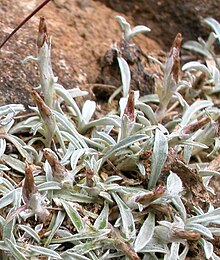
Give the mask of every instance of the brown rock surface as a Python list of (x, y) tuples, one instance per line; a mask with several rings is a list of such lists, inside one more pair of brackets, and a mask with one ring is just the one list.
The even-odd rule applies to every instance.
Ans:
[[(59, 83), (63, 84), (65, 88), (71, 88), (81, 84), (94, 82), (100, 72), (99, 60), (109, 48), (112, 42), (120, 39), (121, 35), (121, 31), (119, 26), (114, 17), (121, 14), (113, 11), (102, 3), (89, 0), (55, 0), (49, 4), (20, 29), (2, 49), (0, 53), (0, 105), (12, 103), (22, 103), (27, 106), (30, 102), (30, 93), (31, 89), (39, 84), (37, 67), (34, 63), (22, 64), (21, 60), (29, 55), (36, 55), (37, 51), (36, 44), (36, 40), (39, 20), (39, 16), (44, 16), (47, 22), (49, 35), (52, 36), (52, 61), (55, 73), (59, 78)], [(42, 2), (42, 0), (1, 0), (0, 11), (0, 41), (2, 41), (34, 8)], [(142, 35), (137, 37), (137, 41), (141, 46), (144, 51), (150, 50), (159, 49), (159, 45)]]

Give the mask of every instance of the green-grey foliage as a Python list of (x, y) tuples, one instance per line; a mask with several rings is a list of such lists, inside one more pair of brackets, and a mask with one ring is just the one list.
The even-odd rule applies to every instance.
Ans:
[[(205, 201), (210, 192), (214, 193), (211, 183), (213, 177), (219, 176), (219, 109), (215, 104), (215, 95), (220, 89), (219, 57), (213, 51), (213, 45), (216, 40), (220, 41), (220, 24), (210, 17), (204, 20), (213, 30), (206, 42), (188, 42), (183, 46), (205, 56), (204, 62), (192, 61), (182, 66), (182, 77), (179, 77), (179, 61), (180, 41), (176, 40), (178, 46), (173, 45), (164, 65), (151, 56), (150, 61), (160, 64), (164, 73), (163, 78), (156, 89), (156, 93), (139, 98), (139, 92), (130, 90), (131, 77), (128, 63), (118, 53), (118, 65), (121, 73), (122, 85), (118, 93), (122, 90), (123, 95), (118, 102), (118, 111), (104, 115), (97, 119), (93, 119), (98, 103), (88, 99), (80, 106), (75, 98), (89, 94), (77, 88), (67, 91), (53, 74), (50, 57), (51, 47), (45, 40), (36, 58), (28, 57), (24, 61), (33, 60), (38, 64), (40, 74), (40, 85), (33, 94), (38, 98), (37, 107), (31, 107), (34, 115), (24, 120), (17, 120), (17, 115), (25, 110), (22, 104), (12, 104), (0, 107), (0, 208), (3, 213), (0, 217), (1, 235), (0, 247), (3, 259), (31, 259), (35, 257), (47, 257), (47, 259), (144, 259), (186, 259), (189, 249), (189, 241), (193, 240), (203, 249), (206, 259), (220, 259), (215, 253), (212, 241), (215, 236), (220, 236), (220, 207), (213, 205), (213, 200)], [(130, 41), (136, 33), (150, 31), (144, 26), (131, 27), (122, 16), (116, 16), (124, 32), (124, 40)], [(204, 79), (200, 92), (194, 92), (193, 86), (201, 74)], [(22, 137), (23, 133), (31, 136), (25, 142)], [(9, 144), (16, 148), (10, 152), (6, 151)], [(47, 214), (46, 219), (41, 218), (43, 212)], [(177, 112), (172, 114), (173, 108), (177, 107)], [(206, 196), (202, 201), (199, 195)], [(30, 164), (32, 171), (27, 171)]]

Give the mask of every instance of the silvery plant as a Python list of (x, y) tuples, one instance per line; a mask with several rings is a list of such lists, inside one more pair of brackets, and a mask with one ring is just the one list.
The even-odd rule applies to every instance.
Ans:
[[(160, 64), (163, 70), (163, 80), (156, 82), (156, 93), (141, 98), (138, 91), (130, 90), (130, 67), (118, 53), (118, 61), (122, 81), (117, 93), (122, 93), (118, 105), (118, 111), (104, 115), (98, 119), (93, 118), (97, 105), (95, 101), (87, 99), (81, 108), (77, 103), (77, 97), (86, 96), (87, 92), (78, 88), (66, 90), (53, 74), (51, 58), (51, 42), (48, 36), (44, 18), (41, 18), (37, 43), (38, 52), (36, 57), (28, 56), (24, 62), (31, 60), (37, 63), (40, 74), (40, 84), (31, 93), (36, 106), (30, 108), (33, 112), (30, 117), (25, 117), (24, 106), (20, 104), (11, 104), (0, 107), (0, 202), (1, 214), (0, 218), (1, 234), (0, 241), (1, 259), (53, 259), (104, 260), (108, 259), (183, 260), (192, 253), (192, 248), (199, 248), (202, 259), (220, 259), (217, 255), (213, 243), (215, 237), (220, 235), (220, 208), (214, 202), (215, 191), (212, 180), (219, 177), (219, 122), (219, 109), (215, 105), (214, 96), (219, 90), (219, 60), (213, 49), (214, 41), (219, 41), (220, 29), (219, 23), (211, 18), (204, 20), (213, 30), (207, 42), (187, 42), (183, 46), (204, 55), (204, 63), (193, 61), (181, 67), (180, 56), (182, 37), (180, 33), (176, 37), (164, 64)], [(131, 29), (130, 25), (123, 17), (117, 16), (124, 34), (123, 39), (130, 42), (136, 34), (151, 31), (146, 26), (138, 26)], [(196, 88), (196, 83), (201, 76), (200, 89)], [(149, 61), (159, 63), (156, 58)], [(24, 139), (23, 134), (28, 134), (28, 138)]]

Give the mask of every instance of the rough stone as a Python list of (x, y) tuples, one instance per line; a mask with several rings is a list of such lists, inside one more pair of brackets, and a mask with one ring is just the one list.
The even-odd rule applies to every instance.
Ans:
[[(73, 0), (55, 0), (50, 3), (19, 30), (16, 34), (2, 49), (0, 55), (0, 105), (12, 103), (22, 103), (26, 106), (31, 103), (30, 91), (39, 84), (38, 73), (37, 67), (34, 63), (22, 64), (20, 61), (29, 55), (36, 55), (37, 51), (36, 42), (39, 19), (40, 16), (44, 16), (46, 20), (49, 34), (52, 38), (52, 62), (55, 73), (59, 78), (59, 83), (63, 84), (65, 88), (71, 88), (89, 83), (94, 83), (100, 72), (99, 60), (110, 47), (113, 41), (119, 41), (121, 34), (120, 26), (115, 19), (116, 15), (124, 15), (118, 12), (112, 10), (101, 3), (90, 0), (85, 1)], [(1, 0), (0, 13), (0, 41), (2, 42), (5, 37), (38, 5), (43, 1), (41, 0)], [(159, 49), (159, 44), (142, 35), (137, 37), (137, 41), (141, 46), (144, 51)]]

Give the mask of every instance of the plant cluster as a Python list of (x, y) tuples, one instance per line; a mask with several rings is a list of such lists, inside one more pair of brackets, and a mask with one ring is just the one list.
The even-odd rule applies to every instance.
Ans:
[[(76, 259), (80, 260), (133, 259), (153, 260), (160, 259), (185, 259), (192, 246), (202, 249), (204, 259), (219, 260), (212, 242), (215, 236), (220, 236), (220, 206), (214, 204), (215, 191), (211, 185), (213, 177), (219, 176), (219, 121), (219, 108), (214, 104), (220, 89), (220, 60), (213, 47), (220, 42), (220, 24), (211, 17), (203, 21), (213, 29), (207, 41), (201, 40), (187, 42), (182, 46), (204, 56), (203, 60), (190, 62), (181, 67), (180, 54), (182, 38), (180, 33), (176, 37), (164, 64), (149, 56), (150, 62), (157, 62), (164, 72), (163, 80), (156, 82), (155, 94), (140, 97), (138, 92), (130, 89), (130, 71), (127, 62), (114, 45), (118, 55), (118, 64), (120, 69), (122, 85), (110, 99), (119, 94), (118, 111), (112, 111), (98, 119), (93, 119), (97, 104), (88, 98), (81, 108), (77, 103), (77, 97), (85, 96), (89, 93), (76, 88), (68, 90), (58, 83), (58, 79), (54, 76), (51, 64), (51, 45), (47, 33), (45, 21), (41, 17), (37, 42), (38, 50), (37, 57), (29, 56), (23, 62), (34, 61), (38, 65), (40, 76), (40, 85), (31, 92), (36, 106), (29, 108), (34, 112), (26, 118), (23, 104), (11, 104), (0, 107), (0, 195), (1, 259), (34, 259), (39, 256), (49, 259)], [(137, 33), (151, 31), (146, 26), (138, 26), (132, 29), (123, 17), (118, 16), (117, 19), (122, 27), (124, 40), (130, 44)]]

